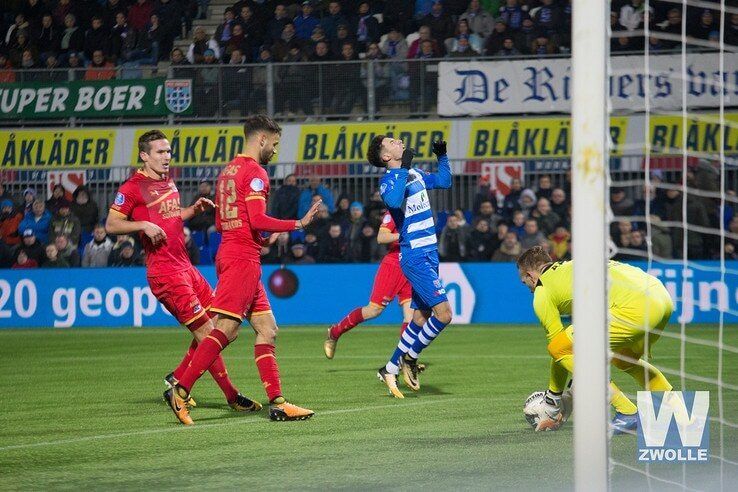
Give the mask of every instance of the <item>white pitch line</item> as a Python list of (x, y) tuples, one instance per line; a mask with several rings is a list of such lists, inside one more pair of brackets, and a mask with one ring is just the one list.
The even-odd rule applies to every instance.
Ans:
[[(15, 445), (0, 447), (0, 452), (21, 449), (68, 444), (72, 444), (81, 442), (121, 438), (175, 432), (186, 432), (199, 429), (206, 429), (234, 425), (238, 425), (260, 423), (265, 423), (265, 419), (230, 419), (227, 421), (208, 424), (197, 424), (191, 427), (181, 426), (154, 429), (125, 433), (96, 435), (64, 440), (50, 441)], [(356, 408), (323, 411), (316, 414), (316, 416), (335, 415), (339, 414), (360, 412), (390, 408), (402, 409), (405, 408), (438, 403), (439, 399), (414, 402), (390, 404)], [(447, 402), (457, 400), (454, 398), (449, 399), (443, 399), (442, 401)]]

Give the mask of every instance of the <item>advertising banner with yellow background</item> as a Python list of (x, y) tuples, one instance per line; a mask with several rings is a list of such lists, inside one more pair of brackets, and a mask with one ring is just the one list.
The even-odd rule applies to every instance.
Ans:
[(661, 155), (670, 155), (681, 154), (686, 142), (686, 149), (691, 153), (719, 154), (721, 144), (726, 154), (735, 154), (738, 150), (738, 113), (726, 113), (722, 132), (718, 114), (694, 114), (688, 115), (686, 122), (686, 135), (684, 131), (685, 123), (684, 117), (677, 115), (651, 116), (649, 123), (649, 131), (653, 153)]
[[(230, 161), (238, 154), (242, 152), (244, 142), (243, 127), (239, 125), (230, 125), (226, 126), (184, 126), (178, 127), (173, 130), (162, 129), (169, 139), (172, 149), (172, 161), (174, 165), (179, 166), (225, 164)], [(139, 162), (137, 145), (131, 145), (130, 165), (136, 166)], [(137, 129), (133, 135), (133, 142), (137, 142), (139, 137), (149, 129)]]
[(36, 129), (32, 130), (0, 131), (0, 168), (11, 169), (88, 167), (92, 168), (113, 166), (117, 134), (116, 130), (82, 129), (44, 130)]
[[(468, 137), (468, 144), (465, 157), (475, 159), (546, 159), (565, 158), (570, 156), (572, 139), (570, 123), (570, 118), (555, 118), (486, 119), (473, 121)], [(622, 144), (627, 137), (628, 118), (611, 118), (610, 134), (615, 144)], [(616, 150), (612, 150), (613, 156), (620, 153)]]
[(307, 124), (301, 126), (298, 140), (296, 162), (317, 162), (366, 163), (366, 154), (370, 141), (377, 135), (385, 135), (403, 140), (407, 146), (416, 150), (418, 159), (429, 159), (433, 157), (431, 143), (435, 140), (452, 138), (452, 121), (425, 120), (386, 123), (369, 122), (342, 124)]

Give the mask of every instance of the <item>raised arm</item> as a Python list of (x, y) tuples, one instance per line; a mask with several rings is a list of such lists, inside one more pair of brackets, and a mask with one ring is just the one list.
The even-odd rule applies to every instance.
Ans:
[(257, 230), (268, 232), (289, 232), (297, 229), (301, 229), (308, 225), (312, 220), (318, 208), (322, 202), (320, 201), (314, 203), (302, 219), (294, 220), (287, 220), (277, 219), (266, 214), (266, 201), (260, 197), (253, 197), (256, 199), (247, 199), (246, 204), (251, 224)]
[(433, 142), (433, 151), (436, 155), (438, 159), (438, 172), (424, 175), (425, 184), (427, 189), (446, 189), (450, 188), (452, 184), (450, 163), (447, 154), (447, 143), (441, 140)]

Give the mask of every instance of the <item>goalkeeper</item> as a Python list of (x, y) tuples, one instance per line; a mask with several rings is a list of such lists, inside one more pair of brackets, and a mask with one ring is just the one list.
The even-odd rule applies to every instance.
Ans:
[[(609, 334), (610, 348), (614, 355), (612, 364), (635, 379), (639, 386), (649, 391), (670, 391), (672, 386), (658, 369), (642, 358), (647, 343), (649, 348), (656, 342), (668, 322), (673, 310), (673, 304), (669, 293), (658, 279), (633, 266), (611, 261), (607, 267), (610, 280), (609, 299), (610, 329)], [(535, 313), (546, 331), (548, 351), (551, 356), (550, 378), (544, 401), (544, 417), (535, 430), (556, 430), (561, 424), (561, 395), (564, 390), (569, 374), (573, 374), (573, 326), (564, 327), (559, 316), (571, 314), (573, 298), (572, 261), (554, 262), (543, 248), (537, 246), (528, 250), (519, 257), (517, 264), (521, 279), (534, 295), (533, 305)], [(616, 412), (611, 424), (614, 434), (631, 433), (637, 428), (637, 407), (610, 381), (611, 402)]]

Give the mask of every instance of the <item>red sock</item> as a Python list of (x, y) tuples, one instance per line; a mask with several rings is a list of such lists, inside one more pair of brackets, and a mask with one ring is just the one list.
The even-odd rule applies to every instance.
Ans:
[(336, 340), (343, 334), (364, 321), (364, 318), (362, 314), (362, 308), (357, 308), (352, 311), (337, 324), (332, 327), (330, 331), (330, 337)]
[(254, 354), (255, 360), (261, 379), (269, 400), (271, 401), (282, 395), (281, 388), (281, 382), (279, 376), (279, 370), (275, 355), (275, 349), (274, 345), (266, 344), (256, 344), (254, 347)]
[(180, 386), (184, 388), (187, 392), (190, 392), (194, 384), (201, 376), (213, 363), (223, 349), (227, 346), (229, 342), (225, 334), (221, 331), (217, 329), (213, 329), (207, 337), (199, 344), (192, 357), (191, 363), (182, 376), (178, 381)]
[(401, 336), (404, 332), (409, 323), (405, 322), (403, 322), (401, 328), (399, 335), (400, 334)]
[(229, 403), (235, 401), (238, 391), (233, 385), (230, 379), (224, 362), (221, 355), (219, 354), (208, 370), (213, 378), (224, 394)]
[(180, 363), (177, 367), (173, 372), (175, 379), (179, 380), (183, 375), (185, 371), (189, 366), (193, 355), (196, 349), (197, 345), (197, 341), (193, 339), (184, 357)]

